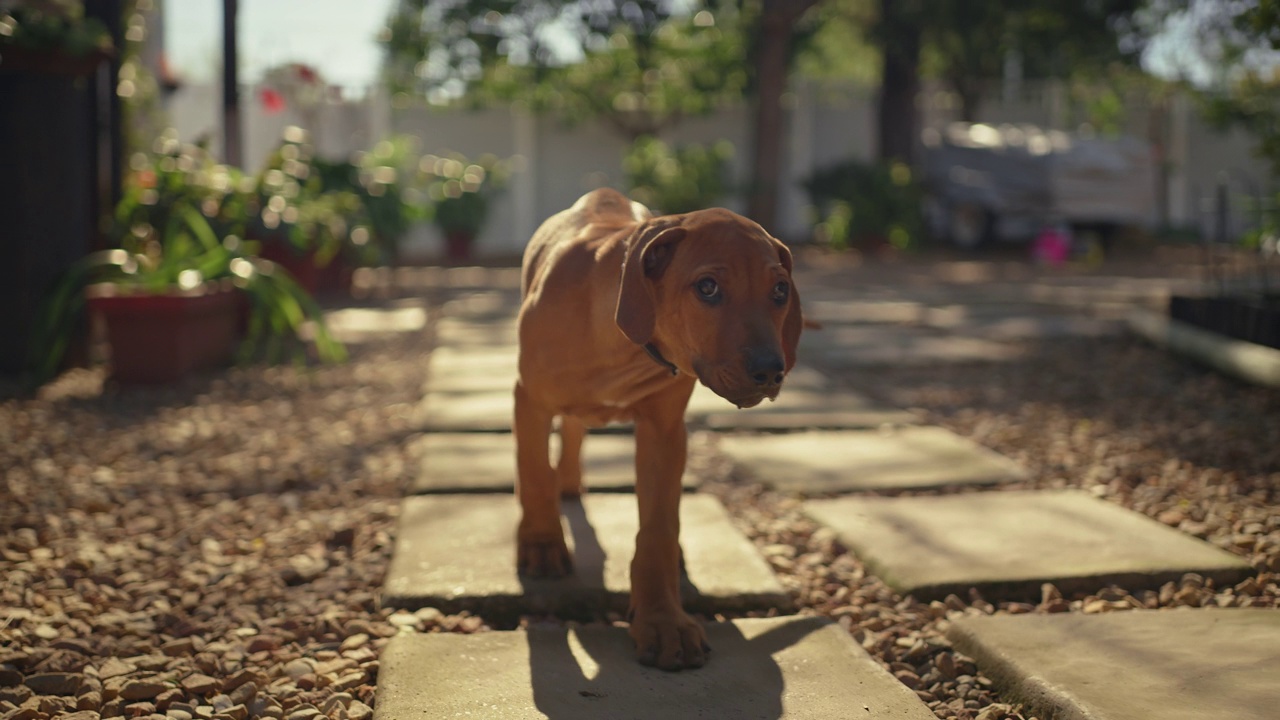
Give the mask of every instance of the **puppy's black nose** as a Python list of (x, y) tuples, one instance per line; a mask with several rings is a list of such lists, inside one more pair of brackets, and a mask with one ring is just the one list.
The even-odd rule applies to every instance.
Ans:
[(765, 388), (772, 388), (781, 385), (784, 375), (785, 364), (777, 351), (770, 349), (757, 349), (747, 350), (745, 360), (747, 374), (758, 387)]

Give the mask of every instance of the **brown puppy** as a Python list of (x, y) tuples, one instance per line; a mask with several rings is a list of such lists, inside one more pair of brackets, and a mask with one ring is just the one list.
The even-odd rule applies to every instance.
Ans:
[[(631, 573), (630, 628), (641, 662), (672, 670), (703, 665), (707, 649), (703, 627), (682, 610), (679, 588), (679, 508), (686, 457), (685, 409), (697, 379), (738, 407), (750, 407), (777, 396), (785, 374), (792, 368), (802, 324), (800, 299), (792, 283), (790, 251), (755, 223), (722, 208), (657, 218), (613, 189), (593, 191), (540, 226), (526, 249), (522, 274), (523, 302), (519, 317), (519, 377), (515, 389), (515, 436), (517, 447), (518, 493), (523, 512), (517, 535), (519, 573), (535, 577), (554, 577), (573, 572), (561, 525), (560, 496), (581, 493), (580, 450), (586, 428), (614, 421), (635, 421), (636, 487), (640, 521)], [(548, 452), (554, 418), (560, 417), (561, 455), (553, 469)]]

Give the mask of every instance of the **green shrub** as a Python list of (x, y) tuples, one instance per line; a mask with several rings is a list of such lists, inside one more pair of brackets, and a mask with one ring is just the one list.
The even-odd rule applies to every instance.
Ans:
[(642, 137), (634, 143), (624, 160), (623, 165), (631, 197), (661, 214), (678, 214), (714, 206), (720, 203), (729, 191), (728, 164), (733, 155), (733, 146), (724, 140), (707, 147), (694, 144), (672, 148), (662, 141), (652, 137)]
[(504, 188), (510, 172), (508, 164), (491, 155), (485, 155), (473, 161), (459, 154), (452, 153), (444, 156), (426, 155), (419, 162), (419, 179), (432, 205), (432, 222), (446, 235), (460, 234), (472, 237), (477, 236), (487, 219), (492, 198)]
[(902, 163), (870, 164), (849, 160), (816, 171), (803, 184), (809, 195), (816, 216), (815, 239), (839, 249), (865, 243), (885, 242), (900, 250), (918, 246), (923, 237), (922, 194), (908, 166)]

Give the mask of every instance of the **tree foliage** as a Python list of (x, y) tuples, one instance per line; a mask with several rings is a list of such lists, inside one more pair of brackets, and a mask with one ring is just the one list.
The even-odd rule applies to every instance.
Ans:
[[(1135, 24), (1133, 31), (1137, 41), (1152, 50), (1162, 74), (1173, 77), (1198, 94), (1207, 120), (1221, 127), (1238, 127), (1253, 135), (1258, 144), (1257, 154), (1271, 163), (1273, 174), (1280, 175), (1280, 0), (1161, 0), (1151, 3)], [(1170, 49), (1169, 37), (1177, 37), (1176, 49)]]
[(1096, 0), (1092, 2), (1056, 2), (1052, 0), (1031, 0), (1024, 2), (946, 0), (928, 4), (922, 19), (924, 27), (922, 65), (924, 75), (942, 78), (961, 98), (961, 115), (971, 120), (989, 82), (1011, 70), (1028, 79), (1065, 78), (1082, 74), (1097, 74), (1115, 62), (1135, 62), (1136, 52), (1122, 52), (1119, 36), (1133, 12), (1141, 6), (1141, 0)]
[(749, 77), (743, 62), (745, 40), (732, 7), (674, 14), (669, 0), (508, 0), (503, 2), (407, 0), (391, 20), (386, 37), (391, 82), (400, 91), (422, 93), (435, 102), (515, 102), (535, 112), (548, 113), (570, 122), (599, 117), (627, 139), (656, 134), (685, 117), (707, 112), (724, 100), (740, 97)]

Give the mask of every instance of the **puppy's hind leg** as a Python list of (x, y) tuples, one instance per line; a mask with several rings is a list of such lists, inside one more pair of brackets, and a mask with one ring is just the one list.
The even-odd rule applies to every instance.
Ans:
[(522, 384), (517, 382), (514, 393), (516, 457), (517, 463), (517, 492), (522, 512), (517, 534), (517, 569), (520, 574), (530, 577), (559, 577), (572, 573), (572, 561), (565, 540), (561, 519), (559, 490), (549, 457), (549, 444), (552, 414), (532, 400)]
[(585, 491), (583, 480), (581, 457), (582, 447), (586, 431), (586, 425), (576, 417), (564, 415), (560, 417), (560, 451), (555, 471), (561, 496), (567, 498), (580, 497)]

